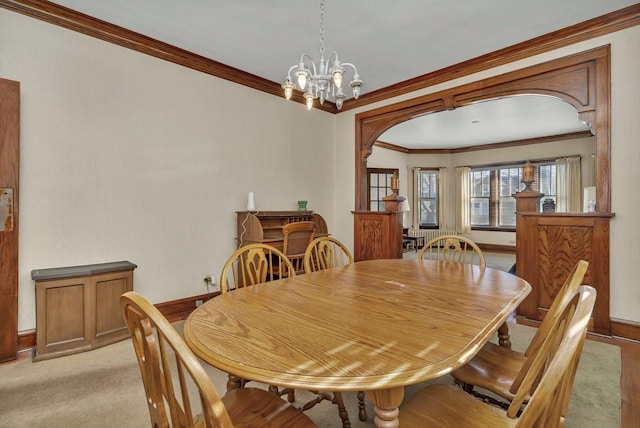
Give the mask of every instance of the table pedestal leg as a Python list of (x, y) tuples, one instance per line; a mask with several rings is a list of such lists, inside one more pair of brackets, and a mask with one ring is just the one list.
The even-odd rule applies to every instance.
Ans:
[(508, 325), (506, 322), (502, 324), (498, 330), (498, 333), (499, 345), (508, 349), (511, 349), (511, 344)]
[(367, 395), (374, 407), (374, 422), (376, 427), (381, 428), (395, 428), (399, 427), (398, 416), (399, 412), (398, 408), (402, 402), (404, 395), (404, 386), (394, 388), (371, 391), (367, 391)]

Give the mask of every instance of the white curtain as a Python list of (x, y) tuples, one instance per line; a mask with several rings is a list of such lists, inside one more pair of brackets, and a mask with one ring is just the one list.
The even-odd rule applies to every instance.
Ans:
[(413, 180), (412, 203), (412, 208), (410, 226), (411, 228), (418, 229), (415, 226), (419, 224), (419, 210), (420, 212), (418, 201), (418, 192), (419, 186), (418, 179), (421, 168), (417, 167), (413, 167), (412, 170), (413, 175), (412, 180)]
[(447, 194), (448, 196), (447, 177), (447, 168), (439, 168), (439, 187), (438, 191), (439, 205), (439, 216), (438, 223), (440, 229), (448, 229), (448, 225), (446, 223), (446, 205), (448, 201)]
[(471, 207), (470, 209), (471, 191), (470, 175), (471, 169), (468, 167), (456, 167), (456, 205), (455, 228), (457, 233), (467, 233), (471, 232)]
[(580, 156), (571, 156), (573, 157), (558, 158), (556, 161), (556, 200), (556, 212), (582, 212), (582, 206), (581, 159)]

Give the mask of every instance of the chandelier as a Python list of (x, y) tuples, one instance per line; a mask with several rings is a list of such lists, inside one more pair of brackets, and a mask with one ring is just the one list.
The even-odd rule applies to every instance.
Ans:
[(343, 101), (346, 97), (342, 89), (342, 81), (346, 66), (352, 68), (354, 73), (353, 80), (349, 83), (355, 100), (359, 97), (363, 82), (359, 76), (355, 65), (348, 63), (340, 63), (337, 52), (331, 53), (325, 61), (324, 30), (324, 0), (320, 1), (320, 60), (317, 66), (312, 58), (308, 53), (303, 53), (298, 64), (292, 66), (289, 70), (285, 81), (282, 85), (286, 99), (290, 100), (295, 86), (292, 82), (292, 73), (295, 75), (299, 89), (304, 92), (307, 109), (311, 109), (315, 99), (319, 99), (321, 105), (325, 100), (333, 98), (338, 110), (342, 109)]

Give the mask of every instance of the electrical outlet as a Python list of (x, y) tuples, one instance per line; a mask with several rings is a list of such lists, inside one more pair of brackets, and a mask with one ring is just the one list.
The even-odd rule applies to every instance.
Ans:
[(202, 305), (203, 301), (204, 300), (199, 299), (195, 301), (195, 306), (198, 307), (201, 305)]
[(205, 287), (206, 286), (208, 286), (213, 285), (214, 281), (211, 275), (206, 275), (204, 278)]

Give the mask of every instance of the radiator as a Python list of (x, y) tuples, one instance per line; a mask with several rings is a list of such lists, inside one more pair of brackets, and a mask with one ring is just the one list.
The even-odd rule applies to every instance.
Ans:
[(417, 237), (422, 237), (424, 240), (424, 242), (428, 242), (430, 240), (441, 236), (448, 235), (456, 235), (456, 231), (452, 229), (409, 229), (408, 236)]

